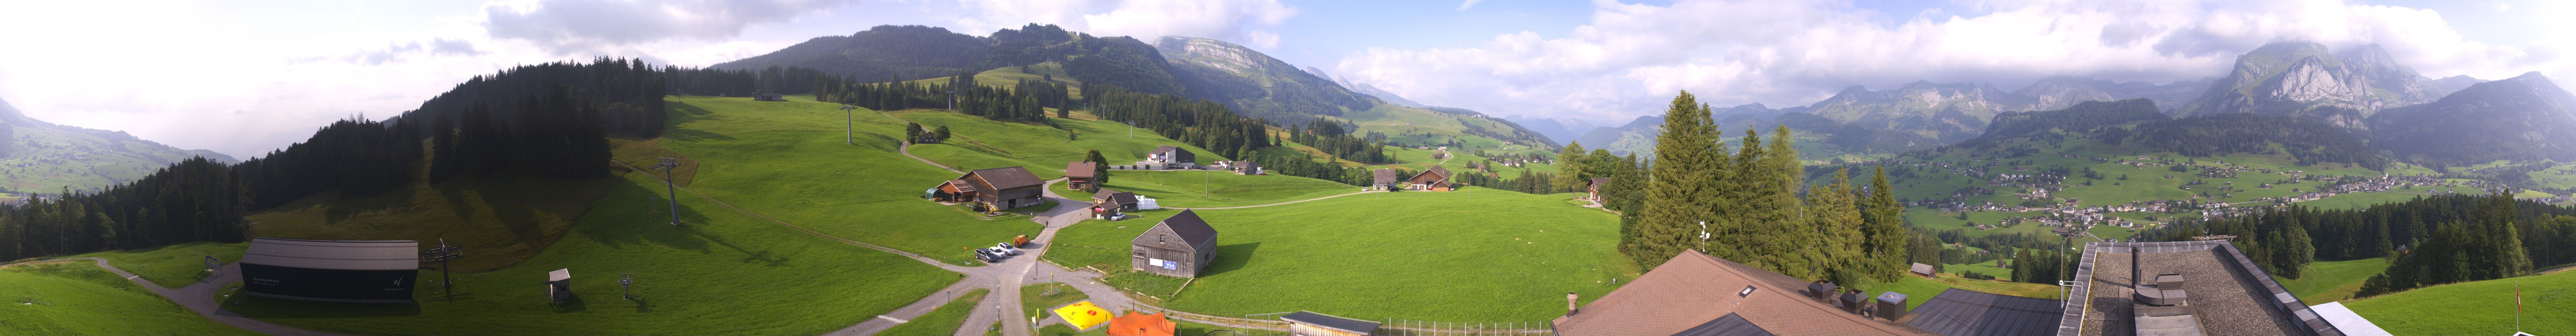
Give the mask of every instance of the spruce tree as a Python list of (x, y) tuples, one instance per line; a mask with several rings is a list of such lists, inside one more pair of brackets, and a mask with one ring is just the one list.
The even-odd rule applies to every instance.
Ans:
[(1903, 214), (1904, 206), (1895, 200), (1893, 189), (1887, 178), (1885, 167), (1876, 168), (1870, 183), (1869, 196), (1862, 204), (1863, 219), (1867, 224), (1865, 243), (1876, 268), (1871, 274), (1874, 278), (1881, 281), (1892, 281), (1904, 275), (1909, 246), (1908, 239), (1913, 236), (1904, 224)]
[[(1684, 90), (1674, 98), (1667, 109), (1663, 131), (1657, 141), (1650, 181), (1645, 189), (1637, 227), (1639, 237), (1635, 243), (1621, 248), (1642, 267), (1650, 269), (1688, 249), (1700, 248), (1697, 229), (1701, 223), (1718, 219), (1711, 207), (1720, 194), (1715, 185), (1719, 177), (1725, 174), (1725, 158), (1717, 141), (1719, 133), (1710, 119), (1710, 109)], [(1719, 229), (1724, 222), (1717, 222), (1710, 229)]]
[(1109, 182), (1108, 166), (1110, 165), (1102, 154), (1097, 150), (1089, 150), (1086, 155), (1086, 161), (1094, 163), (1092, 171), (1094, 178), (1085, 191), (1096, 192), (1105, 184)]

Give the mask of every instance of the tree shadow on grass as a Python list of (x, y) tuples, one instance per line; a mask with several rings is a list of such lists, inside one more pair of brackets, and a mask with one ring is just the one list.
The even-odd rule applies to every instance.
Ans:
[(1218, 254), (1207, 268), (1200, 276), (1211, 276), (1243, 268), (1247, 264), (1251, 261), (1252, 257), (1261, 244), (1260, 242), (1247, 243), (1218, 246)]

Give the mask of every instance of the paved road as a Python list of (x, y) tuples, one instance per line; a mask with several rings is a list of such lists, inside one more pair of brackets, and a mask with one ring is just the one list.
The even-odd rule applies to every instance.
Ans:
[(216, 296), (222, 288), (230, 284), (240, 282), (239, 263), (224, 265), (220, 273), (178, 289), (166, 288), (110, 265), (106, 259), (83, 257), (54, 260), (84, 259), (91, 260), (101, 267), (139, 285), (213, 321), (256, 332), (285, 336), (317, 336), (340, 335), (306, 330), (275, 324), (244, 317), (221, 308)]
[(1298, 203), (1361, 194), (1378, 193), (1387, 192), (1382, 190), (1369, 190), (1365, 191), (1327, 196), (1309, 199), (1267, 204), (1243, 206), (1225, 207), (1163, 207), (1169, 209), (1207, 210), (1220, 209), (1233, 209), (1250, 208), (1271, 206)]

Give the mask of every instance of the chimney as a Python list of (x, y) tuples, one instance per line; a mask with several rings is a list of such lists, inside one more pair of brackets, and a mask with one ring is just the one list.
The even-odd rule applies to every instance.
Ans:
[(2132, 272), (2129, 287), (2135, 291), (2138, 287), (2139, 279), (2144, 276), (2139, 264), (2140, 260), (2140, 248), (2133, 246), (2130, 248)]
[(1566, 297), (1569, 311), (1567, 316), (1575, 315), (1579, 310), (1577, 303), (1579, 296), (1580, 295), (1574, 292), (1569, 292)]

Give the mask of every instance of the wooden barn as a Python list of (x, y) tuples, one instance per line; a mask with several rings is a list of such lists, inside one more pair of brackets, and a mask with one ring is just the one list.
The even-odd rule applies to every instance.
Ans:
[(1400, 189), (1402, 180), (1400, 179), (1397, 171), (1391, 168), (1373, 170), (1373, 181), (1370, 186), (1375, 189), (1394, 191)]
[(1093, 219), (1108, 219), (1127, 212), (1136, 210), (1139, 203), (1138, 198), (1134, 193), (1102, 189), (1091, 199), (1094, 203), (1093, 210)]
[(1196, 277), (1217, 254), (1217, 232), (1191, 210), (1184, 210), (1150, 228), (1131, 241), (1131, 268), (1157, 274), (1181, 277)]
[(1068, 162), (1064, 175), (1069, 187), (1075, 189), (1081, 189), (1088, 188), (1096, 179), (1095, 173), (1099, 166), (1099, 163), (1084, 161), (1076, 161), (1072, 162)]
[(1429, 191), (1451, 191), (1454, 186), (1451, 181), (1453, 174), (1442, 166), (1432, 166), (1430, 169), (1416, 175), (1404, 182), (1414, 190)]
[(1234, 161), (1229, 164), (1229, 168), (1239, 175), (1262, 175), (1263, 171), (1262, 167), (1254, 161)]
[(977, 203), (996, 211), (1043, 204), (1042, 188), (1045, 182), (1022, 167), (1005, 167), (970, 171), (958, 178), (944, 182), (938, 186), (933, 196), (937, 200), (946, 202)]
[(1606, 202), (1606, 198), (1602, 195), (1602, 189), (1610, 182), (1611, 178), (1603, 177), (1598, 178), (1590, 178), (1587, 190), (1586, 199), (1596, 203), (1601, 203)]
[(1151, 151), (1147, 155), (1147, 161), (1158, 163), (1181, 165), (1195, 165), (1195, 156), (1192, 152), (1175, 146), (1167, 145), (1163, 145)]

